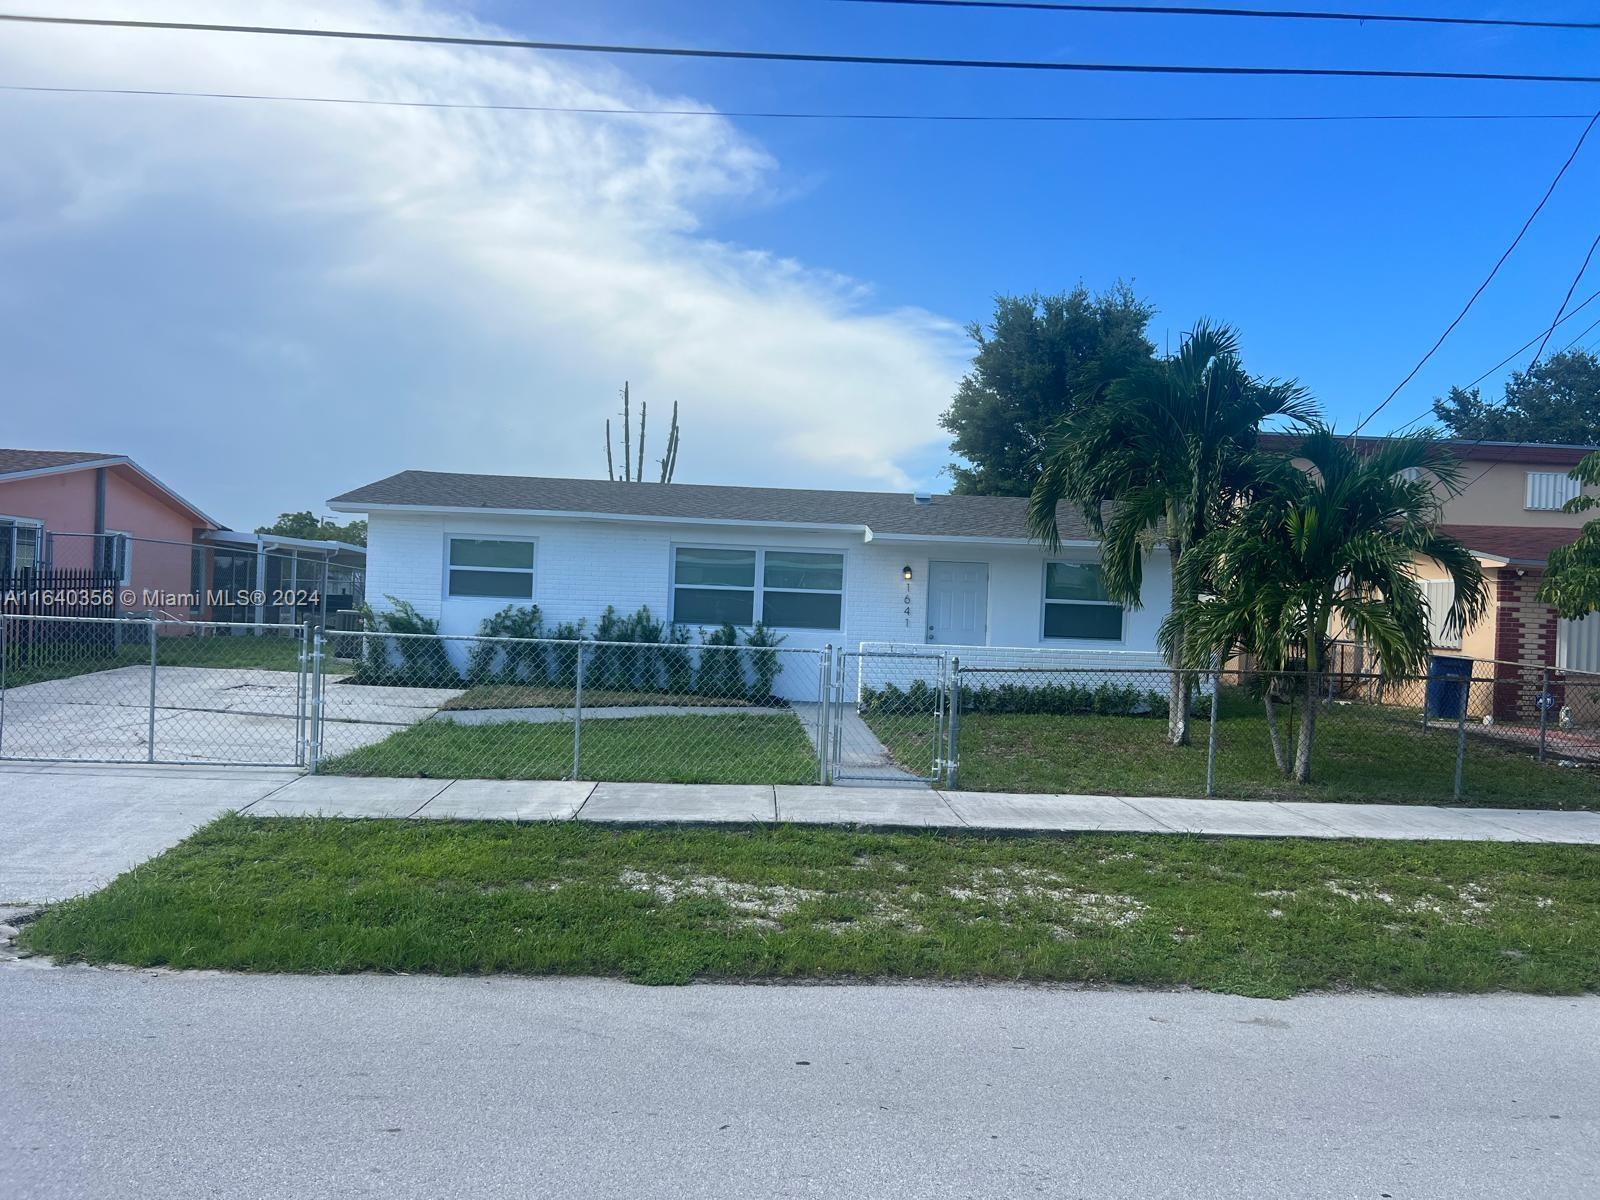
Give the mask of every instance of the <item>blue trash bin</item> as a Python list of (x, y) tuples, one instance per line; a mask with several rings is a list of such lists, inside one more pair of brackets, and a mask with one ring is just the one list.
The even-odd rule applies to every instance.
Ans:
[(1436, 655), (1431, 658), (1426, 690), (1426, 711), (1428, 716), (1457, 720), (1462, 715), (1467, 698), (1469, 681), (1472, 675), (1473, 659), (1442, 655)]

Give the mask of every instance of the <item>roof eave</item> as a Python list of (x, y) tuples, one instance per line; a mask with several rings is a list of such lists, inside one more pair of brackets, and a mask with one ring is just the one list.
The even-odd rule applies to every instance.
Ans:
[(576, 510), (507, 508), (365, 502), (337, 499), (328, 501), (327, 508), (340, 513), (400, 512), (516, 517), (561, 520), (594, 520), (623, 523), (682, 524), (701, 526), (772, 528), (818, 532), (847, 532), (861, 536), (863, 541), (872, 541), (875, 535), (869, 526), (859, 523), (818, 523), (678, 516), (651, 514), (602, 513)]

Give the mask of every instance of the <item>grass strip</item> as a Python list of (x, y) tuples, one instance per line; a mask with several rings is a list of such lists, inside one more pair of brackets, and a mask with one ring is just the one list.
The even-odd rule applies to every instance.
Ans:
[[(815, 752), (798, 719), (788, 712), (764, 715), (718, 714), (585, 719), (581, 735), (581, 777), (616, 782), (728, 783), (815, 783), (818, 775)], [(559, 779), (571, 776), (573, 761), (573, 725), (569, 722), (505, 722), (477, 725), (428, 720), (398, 732), (379, 742), (323, 761), (319, 770), (327, 774), (515, 779)]]
[(831, 979), (1028, 980), (1202, 988), (1261, 997), (1349, 986), (1395, 991), (1578, 993), (1600, 987), (1600, 849), (1586, 847), (1438, 842), (1337, 842), (1094, 835), (1070, 838), (996, 839), (941, 834), (877, 834), (784, 827), (737, 830), (614, 830), (574, 823), (397, 822), (228, 816), (97, 893), (59, 905), (25, 931), (28, 947), (69, 960), (253, 971), (489, 973), (620, 976), (640, 981)]

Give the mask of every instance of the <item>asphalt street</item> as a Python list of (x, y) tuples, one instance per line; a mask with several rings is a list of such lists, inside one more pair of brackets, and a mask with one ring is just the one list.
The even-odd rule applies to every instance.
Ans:
[(1595, 1197), (1600, 1180), (1600, 998), (1316, 996), (1281, 1003), (1205, 994), (938, 986), (698, 986), (657, 990), (598, 980), (239, 976), (61, 968), (26, 961), (0, 964), (0, 1129), (0, 1194), (17, 1200), (51, 1197), (718, 1197), (1394, 1197)]

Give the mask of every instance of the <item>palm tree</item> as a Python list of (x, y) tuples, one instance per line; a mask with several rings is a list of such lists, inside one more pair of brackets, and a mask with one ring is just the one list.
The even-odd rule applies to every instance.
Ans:
[[(1436, 529), (1440, 501), (1424, 470), (1449, 494), (1460, 490), (1462, 469), (1442, 442), (1431, 436), (1393, 437), (1367, 456), (1320, 424), (1286, 457), (1264, 471), (1261, 493), (1235, 523), (1211, 532), (1184, 554), (1176, 572), (1183, 588), (1205, 595), (1178, 621), (1176, 612), (1162, 628), (1163, 644), (1181, 645), (1187, 665), (1198, 666), (1241, 650), (1255, 654), (1270, 672), (1285, 672), (1297, 659), (1304, 662), (1305, 706), (1296, 744), (1293, 777), (1308, 783), (1321, 672), (1325, 666), (1332, 632), (1339, 628), (1368, 645), (1385, 675), (1419, 673), (1432, 647), (1428, 609), (1414, 566), (1421, 558), (1434, 560), (1453, 580), (1456, 594), (1444, 622), (1446, 633), (1465, 629), (1484, 613), (1489, 591), (1475, 558), (1458, 540)], [(1268, 687), (1266, 701), (1270, 734), (1280, 769), (1285, 766)]]
[[(1275, 416), (1302, 423), (1315, 417), (1316, 407), (1296, 383), (1252, 379), (1240, 363), (1237, 334), (1230, 327), (1202, 321), (1195, 326), (1177, 355), (1106, 383), (1053, 433), (1030, 504), (1030, 531), (1053, 551), (1060, 547), (1057, 508), (1063, 502), (1077, 505), (1101, 540), (1101, 576), (1110, 599), (1134, 609), (1142, 605), (1143, 561), (1152, 544), (1164, 540), (1172, 565), (1188, 548), (1234, 517), (1255, 486), (1253, 455), (1261, 422)], [(1175, 745), (1188, 742), (1190, 685), (1176, 670), (1170, 679), (1169, 738)], [(1174, 636), (1169, 660), (1176, 667), (1183, 656), (1182, 618), (1198, 594), (1173, 587)]]

